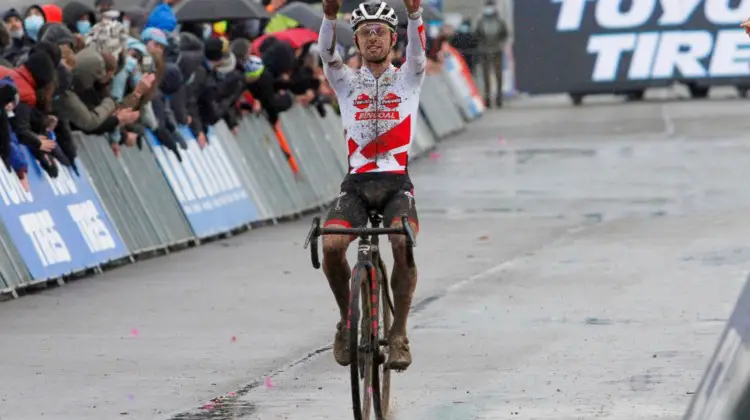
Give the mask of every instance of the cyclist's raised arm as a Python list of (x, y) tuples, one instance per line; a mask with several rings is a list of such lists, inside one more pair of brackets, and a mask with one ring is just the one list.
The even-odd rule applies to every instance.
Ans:
[(404, 69), (410, 77), (416, 77), (420, 83), (423, 78), (425, 73), (427, 61), (426, 54), (426, 37), (424, 25), (422, 18), (420, 16), (415, 19), (408, 18), (407, 29), (407, 35), (406, 58), (404, 65)]
[(320, 30), (318, 42), (320, 49), (320, 55), (323, 62), (323, 67), (324, 73), (331, 87), (338, 93), (346, 91), (352, 73), (350, 68), (344, 64), (343, 60), (336, 47), (337, 44), (335, 30), (336, 20), (329, 19), (328, 17), (324, 17)]

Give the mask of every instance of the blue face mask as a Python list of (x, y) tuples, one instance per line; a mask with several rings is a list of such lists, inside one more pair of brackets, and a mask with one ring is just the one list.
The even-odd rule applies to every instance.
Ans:
[(213, 32), (212, 27), (207, 25), (204, 25), (203, 30), (203, 38), (206, 40), (208, 40), (211, 36)]
[(91, 22), (87, 20), (81, 20), (76, 23), (76, 27), (78, 31), (81, 35), (85, 35), (90, 31), (91, 27)]
[(134, 73), (137, 67), (137, 60), (131, 56), (128, 56), (126, 60), (125, 67), (127, 73)]
[(38, 33), (44, 23), (44, 19), (40, 16), (36, 15), (32, 15), (25, 18), (24, 23), (25, 32), (32, 40), (37, 41)]

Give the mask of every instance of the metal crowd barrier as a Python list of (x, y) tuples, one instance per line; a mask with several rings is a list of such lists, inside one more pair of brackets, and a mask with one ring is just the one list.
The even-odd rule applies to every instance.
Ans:
[(422, 94), (420, 105), (429, 125), (437, 138), (443, 138), (456, 133), (462, 130), (466, 127), (466, 122), (463, 117), (459, 108), (454, 101), (454, 97), (447, 85), (447, 81), (444, 75), (427, 75), (425, 79)]
[(91, 181), (94, 185), (102, 202), (131, 254), (136, 255), (188, 241), (194, 236), (186, 222), (185, 218), (167, 184), (163, 174), (157, 165), (151, 148), (145, 144), (141, 150), (121, 147), (121, 154), (119, 158), (114, 155), (107, 138), (100, 136), (85, 136), (80, 133), (75, 133), (81, 162), (92, 174)]
[[(261, 222), (274, 222), (323, 208), (338, 194), (341, 183), (348, 169), (347, 150), (340, 118), (329, 104), (322, 117), (316, 109), (297, 106), (283, 113), (277, 127), (272, 127), (264, 117), (246, 115), (234, 135), (223, 122), (209, 129), (208, 145), (202, 150), (186, 126), (178, 128), (188, 147), (178, 150), (180, 157), (163, 146), (150, 131), (141, 147), (121, 147), (119, 157), (114, 154), (106, 137), (74, 134), (79, 153), (77, 163), (81, 175), (61, 166), (59, 178), (52, 179), (35, 163), (29, 153), (31, 194), (24, 192), (15, 174), (0, 170), (0, 205), (6, 206), (0, 213), (0, 293), (15, 293), (18, 288), (105, 266), (114, 261), (133, 261), (138, 255), (155, 250), (167, 250), (176, 245), (198, 243), (203, 239), (223, 234)], [(426, 77), (411, 157), (416, 158), (432, 150), (440, 139), (465, 128), (467, 121), (476, 117), (476, 112), (468, 113), (466, 99), (452, 91), (456, 84), (447, 73)], [(286, 139), (289, 155), (283, 149), (278, 132)]]

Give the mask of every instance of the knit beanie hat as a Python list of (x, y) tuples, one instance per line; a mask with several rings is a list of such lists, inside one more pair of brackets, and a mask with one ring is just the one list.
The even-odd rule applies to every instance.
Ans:
[(37, 51), (30, 54), (23, 66), (27, 68), (35, 81), (37, 89), (45, 87), (55, 80), (55, 66), (53, 61), (49, 54), (41, 51)]
[(208, 60), (216, 62), (222, 60), (225, 54), (224, 49), (224, 41), (218, 38), (211, 38), (206, 41), (205, 46), (205, 55)]

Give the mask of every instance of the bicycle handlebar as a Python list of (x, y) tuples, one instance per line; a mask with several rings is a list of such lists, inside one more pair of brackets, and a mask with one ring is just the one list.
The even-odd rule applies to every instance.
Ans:
[(311, 254), (312, 264), (315, 269), (320, 269), (320, 263), (318, 249), (318, 236), (338, 234), (345, 235), (352, 235), (362, 237), (372, 235), (399, 234), (407, 237), (407, 252), (411, 252), (411, 248), (416, 247), (415, 235), (406, 215), (401, 217), (402, 226), (389, 228), (320, 228), (320, 217), (314, 217), (311, 229), (307, 237), (303, 248), (306, 249), (311, 245)]

